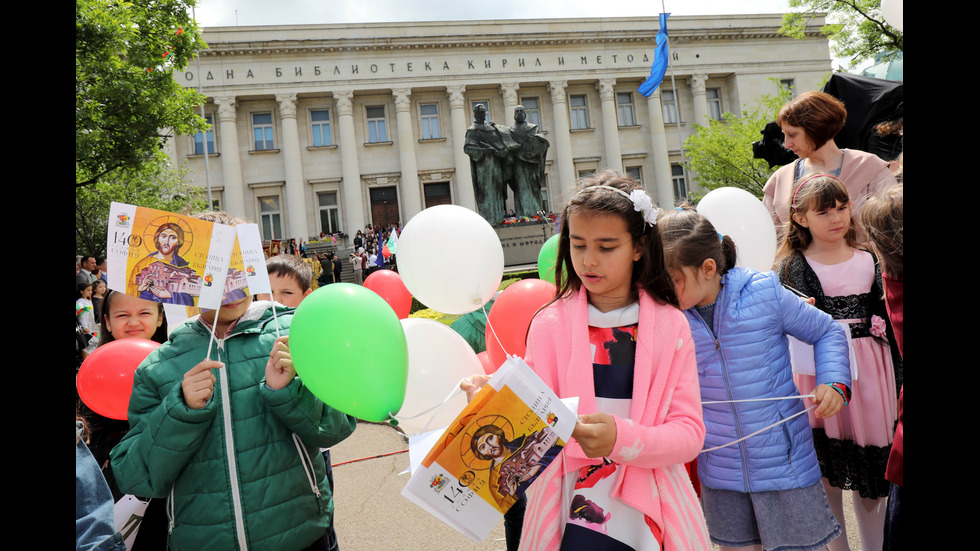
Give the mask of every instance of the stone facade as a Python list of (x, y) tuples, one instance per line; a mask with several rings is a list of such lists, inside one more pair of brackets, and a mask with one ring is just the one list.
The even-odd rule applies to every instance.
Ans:
[[(196, 186), (205, 187), (205, 159), (209, 166), (212, 191), (219, 208), (260, 223), (265, 238), (304, 238), (339, 229), (351, 235), (368, 223), (404, 223), (425, 207), (448, 202), (476, 209), (468, 159), (461, 148), (475, 102), (486, 102), (492, 122), (513, 125), (513, 108), (521, 103), (548, 138), (546, 205), (558, 212), (579, 175), (610, 167), (638, 177), (659, 205), (671, 205), (695, 186), (681, 168), (680, 143), (693, 132), (693, 123), (750, 105), (763, 94), (777, 91), (770, 77), (792, 82), (796, 91), (816, 89), (831, 70), (828, 42), (817, 32), (824, 20), (815, 19), (805, 41), (778, 36), (781, 15), (706, 16), (679, 16), (669, 19), (671, 67), (661, 87), (648, 99), (635, 91), (648, 75), (655, 51), (656, 18), (514, 20), (208, 28), (203, 35), (211, 48), (175, 78), (185, 86), (197, 88), (201, 79), (208, 101), (204, 110), (214, 127), (207, 136), (179, 136), (170, 142), (170, 152)], [(211, 154), (204, 159), (205, 141)]]

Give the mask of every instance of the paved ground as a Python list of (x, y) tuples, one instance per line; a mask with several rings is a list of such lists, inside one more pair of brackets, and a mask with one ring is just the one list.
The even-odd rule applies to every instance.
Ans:
[[(484, 542), (474, 542), (399, 495), (410, 477), (397, 474), (406, 470), (409, 464), (408, 453), (402, 453), (374, 459), (380, 454), (407, 449), (407, 442), (399, 431), (387, 425), (360, 422), (353, 435), (332, 449), (332, 463), (337, 464), (346, 461), (367, 457), (373, 458), (334, 467), (336, 513), (335, 524), (342, 551), (493, 551), (506, 549), (502, 520)], [(849, 542), (852, 549), (861, 549), (850, 500), (845, 499), (845, 514), (847, 518)]]

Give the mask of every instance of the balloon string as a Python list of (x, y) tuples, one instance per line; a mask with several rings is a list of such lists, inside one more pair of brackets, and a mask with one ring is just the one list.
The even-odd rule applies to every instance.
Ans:
[(814, 405), (806, 409), (778, 422), (763, 428), (743, 437), (719, 446), (701, 450), (699, 453), (706, 453), (730, 446), (741, 442), (751, 437), (759, 434), (806, 413), (818, 406)]
[(487, 328), (489, 328), (491, 333), (504, 353), (506, 358), (510, 356), (510, 355), (506, 350), (496, 333), (491, 324), (489, 318), (488, 314), (485, 308), (485, 305), (481, 305), (481, 308), (486, 318), (486, 324)]
[(215, 332), (218, 321), (218, 315), (220, 312), (220, 304), (219, 304), (215, 314), (214, 321), (211, 328), (210, 337), (207, 351), (205, 359), (211, 360), (211, 356), (212, 346), (215, 340)]
[(734, 403), (766, 401), (783, 400), (790, 400), (804, 398), (815, 398), (815, 394), (810, 394), (808, 395), (802, 395), (779, 397), (734, 400), (714, 401), (702, 401), (701, 405), (711, 404)]
[(463, 381), (469, 381), (468, 377), (459, 380), (448, 395), (442, 402), (411, 416), (399, 416), (397, 417), (393, 414), (389, 413), (390, 417), (400, 423), (404, 421), (419, 418), (431, 412), (433, 412), (421, 431), (422, 433), (426, 432), (429, 426), (438, 414), (442, 407), (460, 393), (463, 392), (460, 386)]

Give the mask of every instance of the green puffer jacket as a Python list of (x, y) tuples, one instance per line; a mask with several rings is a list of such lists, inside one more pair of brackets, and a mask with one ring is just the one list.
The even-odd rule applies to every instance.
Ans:
[[(209, 331), (200, 320), (192, 320), (175, 329), (168, 342), (156, 349), (137, 369), (128, 414), (131, 430), (111, 452), (111, 464), (121, 491), (142, 496), (169, 497), (168, 512), (172, 519), (169, 546), (178, 550), (301, 550), (320, 538), (332, 520), (333, 505), (319, 448), (333, 446), (353, 432), (356, 420), (325, 405), (304, 386), (298, 376), (282, 390), (272, 390), (264, 385), (265, 369), (277, 334), (269, 302), (253, 303), (226, 339), (216, 341), (211, 357), (223, 362), (211, 401), (200, 410), (192, 410), (184, 403), (181, 384), (185, 372), (203, 360), (208, 349)], [(293, 309), (279, 309), (280, 334), (287, 334)], [(226, 401), (225, 380), (230, 391), (230, 415)]]

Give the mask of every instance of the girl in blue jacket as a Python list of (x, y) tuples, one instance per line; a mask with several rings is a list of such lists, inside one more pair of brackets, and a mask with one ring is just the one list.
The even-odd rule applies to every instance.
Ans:
[(735, 244), (729, 236), (720, 236), (710, 222), (691, 208), (663, 212), (658, 221), (663, 240), (666, 263), (694, 337), (706, 430), (705, 447), (697, 459), (704, 511), (711, 538), (722, 550), (736, 548), (799, 550), (821, 549), (842, 533), (828, 505), (812, 440), (805, 401), (794, 386), (787, 334), (813, 345), (818, 384), (811, 399), (816, 417), (827, 418), (837, 414), (849, 399), (849, 388), (841, 381), (851, 381), (846, 337), (841, 327), (830, 317), (782, 287), (776, 274), (735, 267)]

